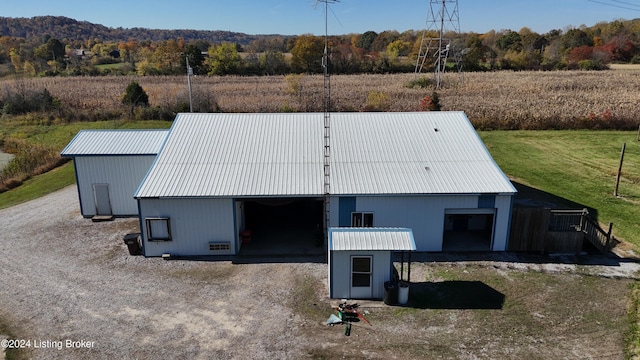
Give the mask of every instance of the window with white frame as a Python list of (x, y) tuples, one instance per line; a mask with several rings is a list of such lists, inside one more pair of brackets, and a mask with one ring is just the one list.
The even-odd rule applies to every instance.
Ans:
[(146, 223), (148, 239), (150, 241), (172, 241), (171, 235), (170, 218), (146, 218)]
[(351, 226), (354, 227), (373, 227), (373, 212), (353, 212), (352, 215), (352, 219)]

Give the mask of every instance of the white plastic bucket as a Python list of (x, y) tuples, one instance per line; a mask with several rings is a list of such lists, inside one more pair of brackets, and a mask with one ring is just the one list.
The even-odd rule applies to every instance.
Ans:
[(399, 283), (398, 292), (398, 304), (403, 305), (407, 304), (408, 303), (409, 293), (409, 284), (406, 282), (401, 282)]

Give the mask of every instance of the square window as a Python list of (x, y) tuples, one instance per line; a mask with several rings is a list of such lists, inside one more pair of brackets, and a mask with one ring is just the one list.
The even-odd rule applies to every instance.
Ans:
[(170, 241), (173, 239), (171, 237), (170, 220), (169, 218), (145, 218), (146, 222), (148, 234), (148, 241)]
[(373, 213), (371, 212), (353, 212), (352, 215), (352, 222), (351, 226), (354, 227), (373, 227)]

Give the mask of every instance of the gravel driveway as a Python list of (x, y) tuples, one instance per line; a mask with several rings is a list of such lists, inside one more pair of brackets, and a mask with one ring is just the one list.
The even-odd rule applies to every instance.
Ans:
[(266, 358), (298, 358), (305, 355), (300, 344), (292, 335), (285, 321), (293, 316), (286, 300), (291, 289), (284, 284), (292, 283), (297, 273), (315, 276), (322, 282), (326, 276), (326, 264), (316, 263), (277, 264), (273, 263), (235, 265), (230, 262), (165, 261), (161, 259), (130, 256), (122, 240), (125, 234), (138, 231), (137, 219), (118, 219), (112, 222), (94, 223), (80, 216), (76, 187), (71, 186), (39, 199), (0, 211), (0, 279), (3, 285), (0, 294), (0, 314), (13, 328), (15, 337), (31, 341), (29, 357), (41, 359), (96, 358)]
[[(504, 346), (499, 338), (485, 339), (472, 331), (473, 312), (433, 310), (425, 313), (437, 318), (443, 314), (450, 318), (406, 326), (411, 316), (396, 319), (394, 309), (375, 301), (366, 305), (388, 322), (367, 330), (361, 329), (349, 338), (343, 336), (340, 329), (331, 329), (321, 324), (331, 311), (327, 299), (326, 264), (309, 262), (235, 264), (229, 261), (184, 261), (130, 256), (122, 240), (125, 234), (138, 231), (138, 219), (118, 219), (112, 222), (94, 223), (80, 216), (76, 186), (71, 186), (48, 196), (0, 211), (0, 317), (7, 323), (16, 338), (30, 341), (27, 357), (36, 359), (129, 358), (275, 359), (324, 358), (326, 353), (354, 358), (413, 358), (398, 354), (399, 348), (439, 351), (439, 346), (464, 358), (474, 358), (464, 346), (481, 346), (480, 353), (487, 347), (496, 353), (485, 358), (504, 357), (506, 351), (528, 351)], [(593, 263), (576, 264), (573, 260), (523, 261), (521, 256), (510, 252), (468, 257), (439, 254), (416, 254), (412, 279), (426, 279), (428, 274), (446, 270), (446, 264), (474, 271), (478, 266), (490, 269), (507, 280), (527, 272), (567, 273), (616, 279), (638, 279), (639, 263), (606, 257), (589, 258)], [(554, 350), (558, 345), (571, 346), (575, 344), (550, 333), (542, 350), (552, 355), (566, 350)], [(573, 359), (593, 352), (591, 335), (585, 334), (586, 340), (576, 339)], [(449, 340), (454, 335), (459, 336), (460, 347), (438, 343), (440, 338)], [(618, 359), (621, 350), (619, 345), (606, 343)], [(616, 297), (616, 307), (623, 308), (625, 299)], [(624, 284), (613, 281), (608, 283), (624, 289)], [(510, 358), (518, 358), (522, 353), (514, 352)], [(538, 343), (530, 351), (539, 353)]]

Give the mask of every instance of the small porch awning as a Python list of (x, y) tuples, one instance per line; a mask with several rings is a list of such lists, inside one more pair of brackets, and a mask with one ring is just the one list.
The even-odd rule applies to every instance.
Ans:
[(366, 251), (415, 251), (416, 247), (412, 230), (408, 228), (361, 228), (342, 227), (340, 228), (329, 228), (329, 251), (357, 251), (361, 250)]

